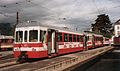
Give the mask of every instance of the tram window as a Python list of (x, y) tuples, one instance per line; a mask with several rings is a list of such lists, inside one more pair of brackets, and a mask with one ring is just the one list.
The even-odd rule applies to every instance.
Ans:
[(46, 31), (40, 30), (40, 41), (43, 41), (41, 42), (45, 41), (46, 43), (47, 39), (46, 36)]
[(24, 42), (27, 42), (27, 31), (25, 31), (24, 38)]
[(103, 40), (102, 37), (99, 37), (99, 41), (102, 41)]
[(88, 42), (90, 38), (88, 37), (90, 36), (87, 36), (87, 40)]
[(80, 42), (83, 42), (83, 36), (79, 36), (80, 38)]
[(78, 34), (77, 37), (77, 42), (80, 42), (80, 38)]
[(23, 31), (17, 31), (16, 34), (16, 42), (22, 42), (23, 40)]
[(5, 39), (4, 42), (7, 43), (8, 41), (8, 39)]
[(92, 40), (92, 36), (89, 36), (89, 40)]
[(38, 30), (30, 30), (29, 33), (29, 41), (32, 42), (37, 42), (38, 40)]
[(12, 43), (12, 39), (8, 39), (8, 43)]
[(73, 35), (73, 39), (75, 43), (76, 41), (76, 35)]
[(64, 42), (68, 42), (68, 34), (64, 34)]
[(69, 34), (69, 42), (72, 42), (72, 34)]
[(2, 39), (0, 39), (0, 44), (2, 41)]
[(62, 33), (58, 33), (57, 36), (58, 42), (62, 42)]

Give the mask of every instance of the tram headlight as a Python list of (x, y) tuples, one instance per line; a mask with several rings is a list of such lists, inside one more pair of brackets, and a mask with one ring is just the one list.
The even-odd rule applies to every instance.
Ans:
[(19, 51), (21, 49), (17, 48), (14, 48), (14, 51)]
[(34, 48), (32, 48), (32, 51), (36, 51), (36, 49)]

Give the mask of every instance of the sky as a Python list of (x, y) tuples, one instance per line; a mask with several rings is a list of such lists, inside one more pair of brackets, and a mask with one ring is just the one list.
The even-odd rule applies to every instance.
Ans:
[(78, 28), (79, 31), (82, 31), (88, 29), (86, 28), (90, 28), (91, 24), (95, 22), (94, 21), (97, 17), (97, 15), (101, 14), (105, 14), (109, 15), (111, 22), (114, 22), (119, 19), (120, 13), (120, 0), (0, 0), (0, 22), (15, 23), (16, 21), (16, 12), (19, 12), (19, 18), (20, 22), (32, 21), (36, 21), (41, 23), (43, 24), (52, 25), (60, 27), (67, 27), (73, 29)]

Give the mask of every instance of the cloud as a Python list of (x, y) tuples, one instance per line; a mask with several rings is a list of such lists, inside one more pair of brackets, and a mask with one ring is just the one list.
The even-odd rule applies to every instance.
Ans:
[(84, 28), (85, 29), (86, 27), (90, 27), (91, 23), (95, 22), (94, 21), (97, 17), (97, 15), (105, 13), (109, 15), (111, 20), (113, 21), (119, 19), (119, 7), (120, 1), (118, 0), (0, 0), (0, 12), (1, 16), (0, 18), (0, 22), (6, 22), (15, 23), (16, 12), (19, 11), (20, 15), (20, 19), (22, 22), (30, 20), (36, 20), (44, 24), (48, 24), (58, 26), (64, 27), (62, 26), (67, 26), (73, 29), (77, 27), (77, 28), (81, 29), (80, 30)]

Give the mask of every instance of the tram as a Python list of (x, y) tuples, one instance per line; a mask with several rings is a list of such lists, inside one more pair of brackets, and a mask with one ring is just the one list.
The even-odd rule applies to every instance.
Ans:
[(12, 51), (13, 45), (13, 40), (14, 42), (13, 36), (10, 36), (0, 35), (0, 50), (2, 51), (3, 50), (7, 50), (11, 49)]
[(23, 58), (21, 57), (30, 58), (38, 58), (51, 57), (69, 53), (81, 51), (86, 50), (93, 48), (99, 47), (104, 45), (103, 38), (103, 36), (102, 35), (92, 34), (79, 33), (78, 31), (74, 31), (69, 29), (61, 28), (50, 26), (36, 25), (38, 26), (34, 25), (28, 25), (26, 26), (20, 26), (16, 27), (15, 32), (15, 39), (13, 51), (14, 51), (14, 56), (17, 58)]

